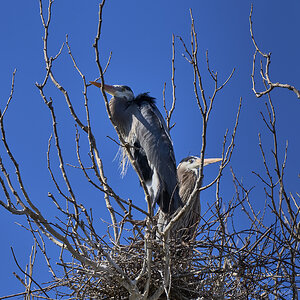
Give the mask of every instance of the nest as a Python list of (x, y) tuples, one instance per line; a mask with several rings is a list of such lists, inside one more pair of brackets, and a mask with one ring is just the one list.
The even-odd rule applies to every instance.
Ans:
[[(274, 272), (275, 257), (259, 257), (254, 249), (251, 249), (251, 256), (246, 248), (239, 249), (229, 244), (225, 245), (219, 237), (211, 231), (209, 232), (202, 227), (197, 233), (198, 238), (187, 242), (176, 239), (169, 240), (167, 247), (155, 237), (147, 239), (147, 247), (142, 237), (129, 238), (130, 242), (126, 245), (116, 245), (104, 248), (97, 253), (93, 252), (94, 257), (98, 255), (99, 259), (98, 264), (102, 269), (96, 272), (91, 268), (80, 263), (77, 264), (73, 262), (64, 266), (66, 271), (63, 277), (52, 282), (52, 287), (68, 286), (71, 291), (64, 293), (60, 292), (59, 296), (80, 299), (136, 299), (130, 294), (129, 279), (134, 283), (139, 293), (143, 294), (148, 284), (148, 298), (154, 295), (163, 286), (164, 290), (156, 299), (252, 299), (264, 299), (264, 293), (273, 294), (275, 289), (272, 277), (267, 275)], [(119, 269), (115, 268), (100, 251), (106, 251)], [(150, 252), (151, 257), (147, 256)]]

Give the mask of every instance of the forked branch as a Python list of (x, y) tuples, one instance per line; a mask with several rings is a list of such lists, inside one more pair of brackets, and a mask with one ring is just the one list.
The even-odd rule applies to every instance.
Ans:
[[(252, 89), (256, 97), (259, 98), (264, 95), (268, 94), (270, 92), (275, 88), (279, 87), (280, 88), (284, 88), (293, 91), (300, 100), (300, 90), (299, 90), (295, 87), (289, 84), (284, 84), (277, 82), (272, 82), (270, 78), (269, 72), (271, 60), (271, 53), (266, 53), (262, 52), (258, 46), (254, 37), (253, 30), (252, 14), (253, 10), (253, 5), (252, 3), (249, 18), (250, 29), (250, 33), (253, 44), (255, 48), (255, 51), (253, 56), (252, 75), (251, 73), (252, 85)], [(267, 83), (267, 87), (264, 91), (258, 92), (256, 89), (255, 78), (255, 65), (258, 52), (266, 61), (265, 66), (265, 70), (263, 70), (263, 67), (261, 62), (260, 73), (262, 80), (266, 82)]]

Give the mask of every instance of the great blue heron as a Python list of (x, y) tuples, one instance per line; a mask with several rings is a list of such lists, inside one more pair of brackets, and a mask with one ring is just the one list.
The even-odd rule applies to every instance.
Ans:
[[(110, 111), (113, 123), (118, 129), (124, 140), (128, 145), (136, 166), (147, 187), (153, 205), (157, 202), (162, 211), (167, 214), (172, 214), (177, 208), (181, 206), (181, 202), (178, 191), (176, 171), (176, 165), (172, 142), (164, 120), (155, 104), (154, 98), (145, 93), (139, 95), (135, 98), (132, 91), (128, 86), (114, 85), (105, 85), (103, 87), (104, 91), (113, 96), (109, 102)], [(90, 82), (94, 85), (101, 88), (101, 84), (96, 82)]]
[[(184, 204), (188, 201), (195, 187), (196, 182), (199, 175), (199, 168), (201, 164), (201, 158), (194, 156), (190, 156), (183, 159), (179, 164), (177, 168), (177, 174), (179, 186), (179, 194), (181, 199)], [(189, 240), (193, 238), (195, 233), (197, 229), (198, 222), (200, 221), (200, 212), (201, 208), (200, 203), (200, 192), (198, 191), (195, 195), (189, 208), (182, 216), (178, 222), (174, 224), (172, 231), (177, 237), (179, 236)], [(205, 158), (204, 161), (203, 166), (223, 160), (220, 158)]]

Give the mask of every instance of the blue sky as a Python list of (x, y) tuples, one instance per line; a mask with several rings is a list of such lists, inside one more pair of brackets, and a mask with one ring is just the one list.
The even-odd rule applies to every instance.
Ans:
[[(163, 83), (167, 83), (166, 100), (171, 101), (171, 75), (172, 35), (181, 36), (189, 45), (190, 23), (189, 7), (193, 10), (199, 45), (199, 58), (207, 95), (211, 95), (212, 85), (205, 64), (205, 51), (208, 50), (211, 68), (219, 73), (220, 82), (224, 81), (235, 67), (235, 73), (229, 84), (218, 94), (208, 128), (206, 157), (216, 157), (220, 155), (225, 129), (232, 130), (240, 96), (243, 102), (236, 142), (236, 147), (231, 164), (237, 175), (248, 187), (254, 186), (258, 196), (262, 190), (260, 183), (251, 171), (262, 171), (263, 167), (258, 146), (258, 133), (261, 132), (266, 151), (269, 155), (273, 143), (258, 113), (264, 109), (264, 99), (256, 99), (251, 89), (252, 58), (254, 51), (249, 32), (250, 1), (195, 1), (135, 1), (107, 0), (103, 13), (103, 22), (101, 42), (101, 61), (104, 66), (112, 50), (112, 60), (105, 78), (108, 84), (125, 84), (131, 87), (135, 94), (146, 92), (157, 98), (157, 105), (162, 112), (162, 99)], [(10, 90), (12, 71), (17, 68), (14, 97), (6, 116), (5, 123), (8, 140), (19, 163), (25, 184), (33, 200), (52, 219), (56, 213), (47, 196), (48, 191), (54, 191), (46, 166), (47, 143), (52, 130), (50, 116), (34, 83), (43, 81), (45, 73), (42, 49), (43, 30), (40, 19), (38, 1), (20, 1), (2, 1), (0, 5), (0, 28), (1, 48), (0, 52), (1, 110), (5, 106)], [(300, 89), (299, 20), (300, 1), (262, 1), (254, 0), (253, 18), (256, 41), (263, 51), (272, 53), (270, 75), (272, 80), (294, 85)], [(49, 55), (55, 56), (68, 34), (69, 42), (78, 65), (89, 81), (98, 77), (93, 46), (98, 20), (98, 1), (72, 1), (56, 0), (53, 5), (53, 14), (49, 37)], [(194, 98), (191, 67), (182, 56), (184, 49), (176, 38), (176, 71), (175, 75), (177, 104), (173, 120), (177, 124), (171, 132), (177, 162), (189, 154), (199, 155), (201, 144), (201, 118)], [(102, 97), (96, 88), (90, 88), (88, 93), (94, 130), (109, 182), (123, 198), (144, 199), (135, 174), (130, 167), (125, 178), (121, 178), (117, 160), (113, 160), (119, 147), (106, 137), (117, 137), (108, 120)], [(278, 141), (281, 159), (287, 139), (289, 143), (286, 179), (288, 190), (294, 193), (299, 189), (299, 128), (299, 101), (293, 93), (287, 90), (273, 90), (272, 97), (277, 114)], [(1, 207), (0, 228), (2, 267), (0, 271), (0, 296), (24, 290), (11, 273), (18, 270), (13, 261), (9, 246), (13, 248), (21, 264), (26, 265), (32, 242), (31, 235), (14, 223), (27, 224), (23, 218), (12, 216)], [(63, 152), (67, 163), (76, 164), (74, 125), (63, 97), (49, 84), (45, 91), (53, 98), (56, 111)], [(68, 91), (78, 115), (83, 118), (84, 114), (81, 79), (75, 71), (65, 48), (61, 56), (55, 63), (53, 71), (59, 81)], [(103, 197), (84, 184), (77, 170), (69, 169), (74, 178), (74, 188), (85, 205), (93, 208), (98, 217), (109, 220), (103, 211)], [(225, 173), (222, 188), (225, 203), (231, 199), (233, 191), (229, 169)], [(205, 169), (205, 181), (213, 177), (217, 171), (216, 165)], [(252, 197), (253, 205), (259, 207), (265, 197)], [(58, 166), (53, 147), (53, 167)], [(87, 152), (86, 144), (82, 133), (82, 148)], [(215, 197), (213, 190), (207, 194), (208, 199)], [(4, 148), (0, 145), (0, 154), (5, 157)], [(53, 247), (54, 257), (58, 250)], [(42, 262), (40, 254), (38, 260)]]

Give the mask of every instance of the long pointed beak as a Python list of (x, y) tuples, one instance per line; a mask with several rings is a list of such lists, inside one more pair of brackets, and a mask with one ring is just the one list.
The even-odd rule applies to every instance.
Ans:
[[(103, 86), (104, 91), (113, 96), (114, 96), (117, 90), (114, 86), (110, 85), (108, 85), (104, 84)], [(101, 88), (102, 86), (102, 84), (94, 81), (90, 81), (90, 83), (99, 88)]]
[[(222, 158), (206, 158), (205, 157), (203, 166), (205, 166), (213, 163), (218, 162), (222, 160)], [(195, 160), (194, 164), (196, 164), (198, 166), (202, 165), (201, 164), (201, 159), (199, 158)]]
[(217, 162), (222, 161), (222, 158), (208, 158), (204, 159), (204, 166)]

